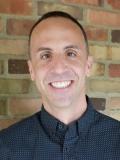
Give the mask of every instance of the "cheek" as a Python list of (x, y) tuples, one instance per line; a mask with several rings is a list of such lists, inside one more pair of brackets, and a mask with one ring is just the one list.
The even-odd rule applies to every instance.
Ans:
[(85, 73), (86, 71), (86, 65), (84, 61), (79, 60), (75, 62), (70, 66), (73, 66), (74, 70), (75, 70), (79, 73)]
[(85, 81), (85, 80), (87, 76), (86, 66), (84, 65), (78, 65), (80, 66), (77, 65), (74, 69), (75, 72), (78, 78), (78, 79), (80, 82), (81, 84), (81, 81)]
[(42, 92), (43, 91), (45, 87), (44, 86), (44, 76), (43, 72), (42, 72), (38, 70), (36, 70), (35, 75), (35, 80), (34, 81), (38, 90), (40, 91), (38, 92)]
[(41, 70), (37, 69), (35, 72), (35, 79), (39, 81), (42, 81), (44, 78), (44, 72)]
[(45, 86), (45, 79), (47, 75), (47, 69), (43, 67), (39, 66), (37, 66), (35, 70), (35, 80), (37, 84), (38, 85), (42, 87)]

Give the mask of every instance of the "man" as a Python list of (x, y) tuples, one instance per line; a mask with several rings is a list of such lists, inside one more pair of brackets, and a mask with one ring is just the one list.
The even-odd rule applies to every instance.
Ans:
[(89, 55), (87, 39), (84, 29), (73, 17), (66, 13), (56, 11), (45, 14), (32, 28), (29, 41), (30, 49), (29, 61), (28, 62), (31, 78), (35, 82), (37, 87), (40, 92), (42, 99), (42, 110), (34, 115), (4, 130), (0, 134), (0, 160), (57, 160), (120, 160), (120, 122), (95, 111), (90, 101), (85, 92), (86, 78), (89, 75), (92, 64), (92, 59)]

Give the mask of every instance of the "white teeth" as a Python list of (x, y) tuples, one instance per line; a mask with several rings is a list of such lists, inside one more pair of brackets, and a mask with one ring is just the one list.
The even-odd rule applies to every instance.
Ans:
[(56, 88), (65, 88), (69, 86), (71, 82), (72, 81), (64, 81), (62, 82), (55, 82), (51, 83), (52, 86)]

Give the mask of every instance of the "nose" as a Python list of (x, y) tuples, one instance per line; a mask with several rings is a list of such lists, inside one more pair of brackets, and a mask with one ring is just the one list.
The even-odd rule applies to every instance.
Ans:
[(67, 70), (67, 62), (66, 62), (64, 57), (60, 56), (56, 56), (58, 57), (54, 58), (54, 61), (52, 63), (52, 71), (58, 74), (61, 74)]

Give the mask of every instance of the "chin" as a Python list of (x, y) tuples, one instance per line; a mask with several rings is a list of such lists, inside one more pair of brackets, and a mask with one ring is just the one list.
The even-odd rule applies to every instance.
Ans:
[(56, 101), (56, 100), (51, 101), (55, 103), (52, 104), (58, 108), (67, 108), (71, 106), (71, 101), (61, 100), (57, 101), (59, 100)]

